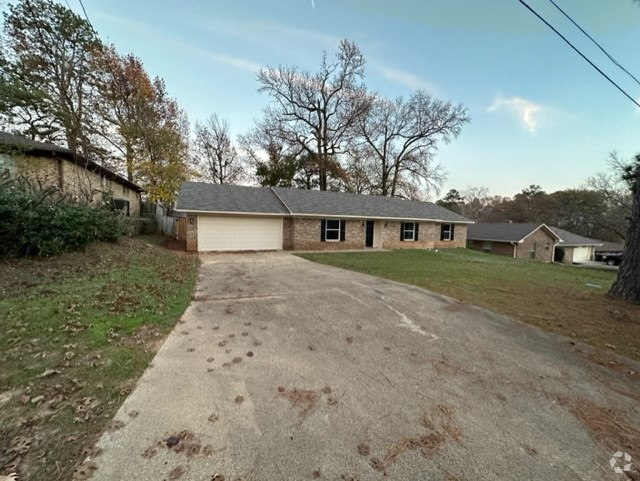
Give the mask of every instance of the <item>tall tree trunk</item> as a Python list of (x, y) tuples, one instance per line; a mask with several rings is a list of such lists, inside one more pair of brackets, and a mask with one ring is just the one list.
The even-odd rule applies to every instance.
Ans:
[(635, 302), (640, 302), (640, 156), (637, 156), (634, 167), (633, 192), (633, 198), (632, 209), (623, 257), (620, 266), (617, 278), (609, 292), (610, 295)]

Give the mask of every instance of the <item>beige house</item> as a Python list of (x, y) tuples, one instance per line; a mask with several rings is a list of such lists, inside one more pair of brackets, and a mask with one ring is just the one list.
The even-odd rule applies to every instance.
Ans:
[(62, 192), (66, 193), (74, 198), (92, 203), (103, 202), (112, 202), (115, 208), (125, 211), (129, 216), (139, 217), (141, 209), (141, 196), (142, 188), (96, 163), (68, 149), (50, 144), (31, 140), (26, 137), (0, 132), (0, 174), (7, 174), (17, 177), (22, 176), (43, 186), (55, 186)]
[(293, 250), (322, 250), (428, 248), (465, 248), (467, 225), (473, 222), (433, 203), (413, 201), (387, 197), (281, 188), (267, 188), (221, 185), (185, 181), (181, 187), (175, 211), (186, 213), (186, 227), (187, 251)]

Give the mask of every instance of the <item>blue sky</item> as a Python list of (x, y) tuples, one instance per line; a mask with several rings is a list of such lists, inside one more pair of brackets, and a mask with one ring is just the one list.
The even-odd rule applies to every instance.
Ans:
[[(247, 131), (269, 99), (257, 93), (256, 70), (263, 66), (294, 65), (311, 70), (318, 66), (323, 50), (332, 55), (342, 37), (357, 42), (367, 59), (366, 82), (369, 88), (389, 97), (405, 96), (417, 88), (428, 89), (438, 97), (466, 104), (472, 119), (455, 142), (441, 148), (437, 157), (449, 174), (443, 189), (487, 186), (492, 194), (512, 195), (533, 183), (548, 191), (581, 186), (589, 175), (606, 169), (607, 154), (615, 149), (626, 159), (640, 152), (640, 110), (605, 80), (516, 0), (181, 0), (84, 0), (88, 15), (103, 40), (114, 43), (120, 52), (139, 55), (151, 75), (164, 77), (169, 92), (187, 112), (192, 123), (215, 113), (229, 122), (234, 135)], [(630, 0), (555, 0), (568, 13), (634, 75), (640, 78), (640, 8)], [(548, 0), (526, 0), (634, 97), (640, 99), (640, 87), (610, 62), (559, 13)], [(79, 0), (67, 0), (70, 6), (79, 11)]]

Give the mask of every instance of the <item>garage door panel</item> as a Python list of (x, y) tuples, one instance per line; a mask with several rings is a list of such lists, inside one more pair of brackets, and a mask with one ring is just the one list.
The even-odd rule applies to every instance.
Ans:
[(198, 251), (248, 250), (282, 250), (282, 237), (283, 223), (282, 218), (230, 217), (198, 216)]
[(590, 260), (590, 247), (575, 247), (573, 251), (573, 262), (582, 262)]

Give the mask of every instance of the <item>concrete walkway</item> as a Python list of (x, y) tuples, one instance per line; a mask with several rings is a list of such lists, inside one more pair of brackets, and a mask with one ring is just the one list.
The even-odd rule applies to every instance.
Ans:
[(587, 359), (596, 354), (565, 339), (414, 287), (312, 263), (285, 253), (203, 256), (195, 299), (114, 419), (113, 427), (98, 441), (103, 453), (84, 464), (95, 480), (227, 480), (489, 480), (624, 480), (610, 468), (609, 460), (618, 449), (627, 452), (640, 462), (639, 444), (632, 445), (640, 427), (640, 385), (637, 364), (600, 362), (616, 368), (611, 370)]

